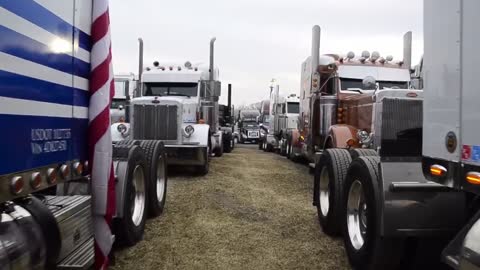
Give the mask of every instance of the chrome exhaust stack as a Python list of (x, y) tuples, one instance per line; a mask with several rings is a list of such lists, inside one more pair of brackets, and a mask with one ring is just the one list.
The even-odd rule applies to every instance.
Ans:
[(410, 69), (412, 66), (411, 67), (412, 57), (412, 33), (413, 32), (409, 31), (404, 35), (403, 40), (403, 65), (408, 68)]
[(316, 73), (319, 64), (320, 56), (320, 27), (317, 25), (315, 25), (312, 30), (312, 38), (311, 65), (311, 69), (312, 75)]
[(137, 87), (135, 95), (136, 97), (140, 97), (141, 95), (141, 80), (143, 72), (143, 40), (142, 38), (138, 38), (139, 46), (139, 51), (138, 76)]

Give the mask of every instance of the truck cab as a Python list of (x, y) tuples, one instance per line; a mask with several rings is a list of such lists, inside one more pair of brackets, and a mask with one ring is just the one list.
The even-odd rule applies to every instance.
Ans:
[(239, 113), (238, 125), (239, 131), (239, 143), (243, 143), (247, 142), (252, 143), (257, 143), (260, 137), (260, 127), (258, 122), (258, 118), (260, 114), (258, 110), (249, 109), (247, 110), (241, 110)]

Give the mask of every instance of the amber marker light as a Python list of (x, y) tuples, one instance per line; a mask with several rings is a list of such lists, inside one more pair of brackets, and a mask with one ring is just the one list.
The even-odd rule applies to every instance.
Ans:
[(466, 180), (471, 184), (476, 185), (480, 185), (480, 173), (478, 172), (468, 172), (466, 176)]
[(439, 177), (443, 176), (447, 173), (447, 169), (441, 165), (435, 164), (430, 166), (430, 174), (433, 176)]

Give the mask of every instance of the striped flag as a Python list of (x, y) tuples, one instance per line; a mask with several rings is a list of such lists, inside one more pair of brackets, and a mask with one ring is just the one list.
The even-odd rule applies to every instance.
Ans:
[(108, 266), (108, 256), (112, 248), (113, 240), (111, 229), (112, 218), (115, 212), (115, 187), (112, 160), (112, 145), (110, 131), (110, 114), (109, 112), (111, 100), (114, 94), (114, 87), (112, 61), (108, 0), (93, 0), (92, 26), (91, 33), (92, 44), (91, 57), (90, 100), (89, 109), (89, 158), (91, 166), (94, 225), (95, 245), (95, 269), (106, 269)]

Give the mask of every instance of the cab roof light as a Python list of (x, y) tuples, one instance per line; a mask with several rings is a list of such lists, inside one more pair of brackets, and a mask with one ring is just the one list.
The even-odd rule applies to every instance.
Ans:
[(480, 185), (480, 173), (478, 172), (468, 172), (466, 175), (466, 180), (471, 184), (476, 185)]
[(437, 177), (441, 177), (445, 175), (446, 175), (447, 171), (448, 170), (444, 167), (440, 165), (436, 164), (430, 166), (430, 174), (433, 176)]

